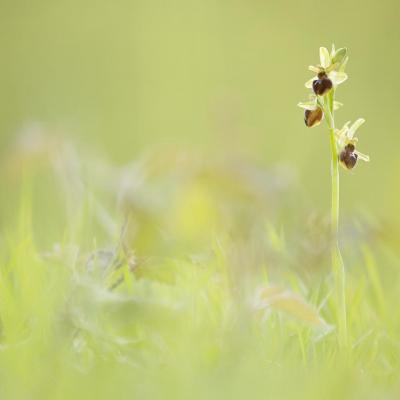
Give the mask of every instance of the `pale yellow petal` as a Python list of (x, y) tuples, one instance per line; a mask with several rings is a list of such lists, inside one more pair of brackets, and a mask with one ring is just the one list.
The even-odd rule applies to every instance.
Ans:
[(347, 121), (343, 126), (341, 129), (337, 129), (336, 132), (336, 134), (340, 136), (345, 135), (347, 134), (349, 123), (350, 125), (350, 121)]
[(339, 70), (340, 72), (344, 72), (345, 69), (349, 58), (350, 57), (346, 56), (341, 63), (340, 66)]
[(344, 82), (348, 77), (346, 73), (342, 72), (335, 71), (331, 71), (328, 76), (329, 76), (329, 78), (332, 82), (334, 86), (336, 86)]
[(342, 107), (343, 105), (343, 103), (336, 101), (334, 101), (334, 109), (335, 111)]
[(314, 110), (318, 107), (317, 106), (315, 101), (310, 101), (308, 102), (300, 102), (296, 105), (299, 107), (308, 110)]
[(365, 123), (365, 119), (361, 118), (360, 118), (356, 120), (348, 130), (348, 131), (347, 135), (349, 139), (352, 139), (355, 133), (360, 126), (364, 123)]
[(355, 152), (358, 156), (358, 158), (366, 162), (369, 162), (370, 161), (370, 157), (369, 156), (359, 152), (359, 151), (356, 150)]
[(329, 66), (331, 62), (329, 52), (325, 47), (320, 47), (320, 61), (321, 65), (323, 68), (327, 68)]
[(309, 70), (313, 72), (318, 74), (321, 70), (319, 70), (321, 69), (315, 66), (311, 65), (308, 67)]

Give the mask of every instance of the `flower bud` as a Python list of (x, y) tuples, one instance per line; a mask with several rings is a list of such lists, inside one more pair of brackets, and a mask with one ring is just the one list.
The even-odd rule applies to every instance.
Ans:
[(339, 64), (343, 63), (347, 55), (347, 48), (339, 48), (335, 53), (332, 59), (332, 63), (335, 64)]
[(324, 114), (321, 108), (319, 107), (318, 107), (314, 110), (310, 110), (306, 109), (305, 112), (304, 118), (305, 124), (307, 127), (312, 127), (316, 126), (320, 123), (324, 116)]

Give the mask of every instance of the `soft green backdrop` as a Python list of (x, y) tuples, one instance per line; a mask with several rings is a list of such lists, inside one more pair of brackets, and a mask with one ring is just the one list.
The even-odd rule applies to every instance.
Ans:
[(319, 211), (327, 210), (329, 206), (329, 146), (324, 126), (311, 131), (305, 128), (297, 102), (307, 97), (303, 84), (309, 77), (307, 66), (318, 61), (318, 46), (347, 46), (350, 52), (349, 81), (339, 88), (338, 98), (346, 105), (337, 116), (339, 123), (362, 116), (368, 121), (360, 132), (360, 149), (371, 156), (372, 161), (342, 179), (342, 207), (349, 213), (363, 210), (390, 220), (398, 215), (399, 194), (397, 173), (399, 169), (398, 147), (400, 142), (398, 125), (400, 80), (398, 74), (400, 39), (400, 3), (394, 0), (372, 1), (340, 1), (321, 3), (300, 1), (220, 0), (187, 1), (181, 0), (106, 1), (100, 0), (38, 1), (2, 0), (0, 6), (0, 41), (1, 57), (0, 80), (0, 153), (5, 154), (15, 135), (28, 123), (39, 122), (47, 129), (76, 137), (121, 165), (147, 149), (167, 143), (207, 152), (243, 153), (268, 165), (273, 163), (288, 164), (297, 174), (299, 182)]
[[(131, 398), (172, 399), (272, 398), (277, 399), (399, 399), (400, 353), (399, 269), (400, 231), (398, 172), (399, 121), (400, 2), (394, 0), (317, 2), (242, 0), (0, 0), (0, 397), (7, 399)], [(348, 80), (336, 93), (345, 106), (337, 114), (337, 125), (362, 117), (368, 122), (359, 130), (360, 150), (371, 156), (371, 162), (341, 174), (341, 204), (340, 245), (344, 259), (346, 283), (344, 292), (336, 269), (331, 267), (329, 229), (330, 190), (329, 141), (325, 126), (307, 130), (297, 103), (309, 95), (303, 84), (311, 76), (307, 65), (318, 63), (318, 48), (333, 44), (349, 47)], [(340, 323), (345, 317), (342, 292), (346, 294), (347, 332)]]

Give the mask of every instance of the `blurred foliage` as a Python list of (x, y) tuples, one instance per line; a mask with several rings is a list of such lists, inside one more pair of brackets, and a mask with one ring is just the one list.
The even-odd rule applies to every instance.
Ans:
[(361, 215), (343, 222), (343, 238), (348, 276), (347, 292), (350, 348), (338, 351), (335, 324), (339, 307), (335, 296), (330, 261), (326, 218), (309, 209), (308, 202), (296, 196), (295, 173), (284, 167), (263, 167), (243, 157), (213, 157), (169, 147), (146, 153), (125, 166), (117, 167), (83, 148), (78, 148), (68, 139), (50, 135), (35, 126), (20, 137), (4, 161), (3, 182), (9, 190), (2, 217), (4, 224), (1, 237), (0, 286), (1, 350), (0, 376), (2, 394), (7, 398), (109, 398), (120, 392), (122, 398), (241, 398), (248, 392), (258, 399), (271, 392), (274, 398), (365, 398), (366, 394), (398, 396), (399, 342), (400, 317), (396, 300), (400, 282), (398, 246), (382, 222)]

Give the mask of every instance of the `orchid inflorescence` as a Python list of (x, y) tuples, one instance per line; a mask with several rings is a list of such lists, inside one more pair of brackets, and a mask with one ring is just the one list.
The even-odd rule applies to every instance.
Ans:
[(305, 83), (306, 87), (312, 90), (308, 101), (299, 103), (298, 106), (305, 110), (304, 119), (307, 127), (313, 127), (319, 125), (325, 116), (329, 129), (334, 132), (339, 162), (345, 169), (350, 170), (356, 165), (358, 159), (369, 161), (369, 157), (359, 152), (356, 148), (357, 139), (354, 135), (357, 129), (366, 121), (362, 118), (358, 119), (350, 126), (350, 122), (347, 122), (342, 129), (335, 129), (333, 113), (343, 105), (334, 100), (334, 94), (338, 85), (347, 80), (347, 75), (344, 71), (348, 60), (347, 49), (343, 48), (335, 50), (334, 44), (330, 53), (325, 47), (320, 47), (320, 64), (316, 66), (309, 66), (309, 69), (317, 75)]
[(317, 126), (325, 117), (328, 127), (330, 141), (331, 159), (331, 241), (332, 271), (334, 276), (338, 306), (337, 320), (338, 328), (338, 338), (340, 346), (347, 347), (348, 343), (345, 275), (345, 269), (339, 246), (339, 185), (339, 164), (347, 170), (352, 170), (360, 159), (369, 162), (369, 157), (356, 150), (357, 139), (355, 135), (356, 131), (366, 121), (360, 117), (353, 124), (347, 123), (340, 129), (335, 128), (335, 111), (343, 105), (335, 100), (335, 94), (338, 86), (347, 80), (345, 69), (348, 59), (346, 47), (336, 50), (333, 45), (331, 53), (324, 47), (320, 47), (320, 64), (316, 66), (310, 66), (309, 69), (316, 75), (304, 85), (312, 91), (308, 102), (297, 104), (305, 110), (304, 119), (307, 127)]

